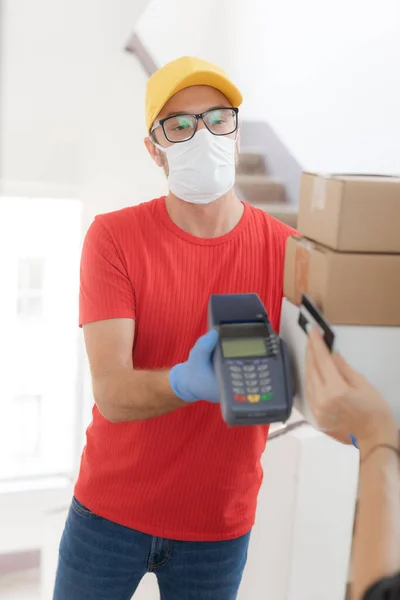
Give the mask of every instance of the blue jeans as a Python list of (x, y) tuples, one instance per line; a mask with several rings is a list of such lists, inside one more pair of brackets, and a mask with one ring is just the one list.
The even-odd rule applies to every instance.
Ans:
[(59, 559), (53, 600), (130, 600), (144, 575), (152, 571), (157, 577), (162, 600), (236, 600), (246, 560), (250, 533), (237, 539), (220, 542), (180, 542), (151, 536), (122, 526), (97, 516), (73, 499), (60, 545)]

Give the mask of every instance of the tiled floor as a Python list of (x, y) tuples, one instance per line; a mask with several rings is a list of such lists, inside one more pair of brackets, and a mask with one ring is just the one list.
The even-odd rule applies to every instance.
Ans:
[(40, 600), (40, 590), (39, 571), (35, 570), (24, 572), (0, 577), (0, 600)]
[[(36, 570), (20, 572), (10, 575), (4, 576), (0, 576), (0, 600), (50, 600), (49, 598), (43, 599), (41, 594), (40, 585), (40, 572)], [(159, 594), (155, 576), (147, 575), (142, 581), (135, 595), (135, 600), (159, 600)]]
[[(40, 592), (39, 571), (28, 571), (15, 575), (11, 575), (0, 577), (0, 600), (42, 600), (40, 596)], [(138, 600), (148, 598), (154, 598), (155, 590), (154, 581), (146, 580), (141, 587)], [(350, 599), (350, 590), (348, 587), (348, 592), (346, 599)]]

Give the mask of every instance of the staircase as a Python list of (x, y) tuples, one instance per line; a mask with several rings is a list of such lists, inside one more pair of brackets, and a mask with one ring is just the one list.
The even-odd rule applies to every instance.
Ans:
[(290, 205), (287, 200), (284, 186), (282, 182), (270, 176), (267, 167), (264, 157), (258, 149), (246, 148), (240, 154), (239, 164), (237, 169), (236, 184), (238, 195), (245, 201), (252, 205), (265, 211), (272, 216), (292, 227), (297, 228), (297, 207)]

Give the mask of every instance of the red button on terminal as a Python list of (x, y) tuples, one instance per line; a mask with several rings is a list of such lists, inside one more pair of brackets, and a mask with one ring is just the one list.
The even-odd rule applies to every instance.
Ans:
[(247, 400), (246, 396), (240, 395), (234, 395), (234, 400), (238, 402), (246, 402)]

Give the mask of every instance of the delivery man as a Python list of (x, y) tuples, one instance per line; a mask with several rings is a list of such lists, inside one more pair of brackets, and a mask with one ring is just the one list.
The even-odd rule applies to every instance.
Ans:
[(215, 332), (207, 333), (207, 305), (211, 293), (257, 293), (265, 305), (274, 328), (279, 327), (286, 239), (295, 232), (284, 224), (237, 198), (234, 187), (238, 149), (240, 92), (221, 69), (200, 59), (185, 57), (164, 66), (148, 81), (146, 101), (147, 149), (157, 166), (166, 171), (169, 195), (95, 218), (84, 241), (81, 265), (80, 314), (91, 371), (95, 405), (73, 500), (61, 542), (54, 600), (129, 600), (147, 571), (156, 574), (163, 600), (235, 600), (241, 582), (262, 476), (260, 461), (268, 435), (268, 426), (228, 428), (221, 418), (217, 383), (210, 359), (218, 337)]

